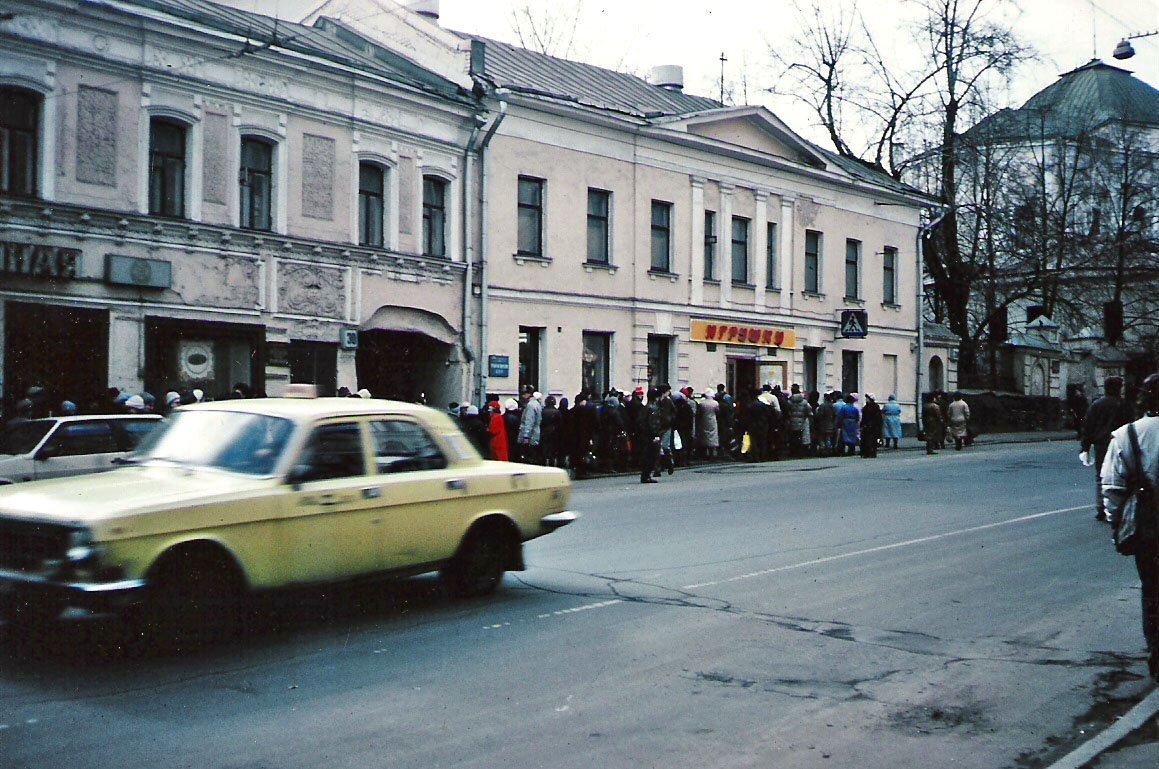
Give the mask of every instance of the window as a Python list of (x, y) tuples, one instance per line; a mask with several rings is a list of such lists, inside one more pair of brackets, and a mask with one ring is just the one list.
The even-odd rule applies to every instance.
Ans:
[(529, 386), (534, 390), (540, 390), (541, 357), (543, 334), (544, 328), (519, 326), (519, 363), (518, 382), (521, 393), (525, 386)]
[(60, 446), (56, 456), (78, 456), (117, 452), (121, 450), (116, 442), (110, 424), (103, 422), (74, 422), (65, 425), (50, 438), (50, 445)]
[(593, 264), (600, 264), (605, 265), (610, 263), (610, 203), (611, 193), (607, 191), (588, 188), (587, 236), (587, 262)]
[(186, 126), (173, 120), (155, 118), (150, 121), (150, 152), (149, 213), (153, 215), (175, 217), (185, 217), (186, 135)]
[(366, 475), (366, 471), (361, 434), (357, 423), (344, 423), (319, 426), (310, 437), (295, 472), (295, 480), (301, 482), (350, 477)]
[(814, 293), (820, 293), (820, 273), (821, 241), (822, 233), (815, 231), (807, 230), (805, 234), (805, 276), (804, 291)]
[(705, 211), (704, 222), (704, 279), (709, 280), (716, 280), (716, 246), (717, 242), (716, 227), (716, 213), (712, 211)]
[(519, 176), (518, 183), (518, 233), (517, 254), (541, 257), (543, 252), (543, 180)]
[(247, 229), (264, 230), (272, 230), (273, 154), (275, 150), (271, 142), (255, 137), (243, 137), (241, 146), (240, 193), (241, 208), (240, 213), (240, 226)]
[(804, 347), (804, 388), (808, 394), (814, 391), (819, 391), (821, 364), (821, 358), (822, 348), (810, 347)]
[(856, 392), (860, 392), (860, 352), (847, 350), (842, 352), (842, 391), (846, 393)]
[(777, 225), (774, 223), (767, 223), (766, 246), (766, 288), (771, 289), (776, 289), (779, 285), (779, 281), (777, 259), (778, 246), (777, 241)]
[(36, 180), (40, 101), (39, 95), (19, 89), (9, 88), (0, 88), (0, 193), (23, 196), (33, 196), (37, 193)]
[(671, 215), (672, 205), (669, 203), (653, 200), (651, 207), (651, 269), (660, 272), (671, 272)]
[(423, 255), (446, 258), (446, 193), (447, 183), (439, 177), (423, 176)]
[(657, 386), (671, 382), (671, 358), (672, 340), (671, 336), (655, 335), (649, 335), (647, 340), (648, 346), (648, 378), (649, 386)]
[(384, 223), (385, 171), (381, 165), (363, 162), (359, 166), (359, 244), (365, 246), (384, 247)]
[(847, 239), (846, 243), (845, 266), (845, 299), (860, 299), (859, 282), (861, 247), (861, 242), (853, 239)]
[(731, 279), (734, 284), (747, 284), (749, 271), (749, 242), (750, 220), (740, 217), (732, 217), (731, 246)]
[(883, 302), (887, 304), (897, 304), (897, 262), (898, 250), (893, 247), (885, 246), (883, 256)]
[(403, 420), (377, 420), (370, 423), (375, 459), (376, 469), (381, 474), (441, 469), (446, 467), (447, 462), (441, 451), (422, 427), (415, 423)]
[(598, 332), (583, 332), (583, 348), (581, 365), (582, 377), (582, 385), (584, 389), (596, 395), (601, 396), (610, 388), (610, 356), (611, 334)]

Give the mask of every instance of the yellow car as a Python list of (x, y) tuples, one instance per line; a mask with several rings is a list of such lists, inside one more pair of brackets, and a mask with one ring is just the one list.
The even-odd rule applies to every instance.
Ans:
[(28, 483), (0, 489), (0, 595), (12, 621), (44, 622), (69, 606), (97, 610), (146, 610), (144, 617), (186, 625), (223, 615), (248, 592), (345, 580), (372, 575), (410, 575), (439, 569), (452, 594), (478, 595), (494, 590), (506, 570), (523, 570), (522, 543), (573, 522), (577, 515), (567, 510), (571, 484), (562, 469), (483, 460), (448, 416), (422, 406), (382, 400), (339, 398), (220, 401), (183, 407), (144, 440), (123, 468), (98, 475)]

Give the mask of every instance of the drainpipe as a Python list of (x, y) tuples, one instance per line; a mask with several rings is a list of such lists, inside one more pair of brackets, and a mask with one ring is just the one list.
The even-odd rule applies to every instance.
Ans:
[(485, 360), (488, 348), (489, 277), (488, 272), (489, 251), (488, 224), (488, 177), (486, 167), (486, 152), (490, 143), (507, 113), (508, 104), (506, 98), (509, 90), (501, 88), (494, 91), (498, 99), (498, 112), (492, 120), (479, 143), (478, 154), (480, 201), (480, 242), (479, 267), (480, 283), (479, 320), (480, 326), (476, 373), (476, 391), (472, 402), (481, 403), (486, 395), (488, 373)]
[(922, 400), (924, 373), (925, 336), (924, 329), (924, 262), (922, 248), (923, 237), (929, 233), (942, 221), (949, 211), (949, 206), (943, 206), (941, 211), (936, 217), (926, 224), (919, 226), (916, 238), (916, 264), (917, 272), (916, 305), (918, 345), (915, 385), (915, 423), (919, 433), (922, 428)]
[[(473, 208), (471, 196), (475, 148), (485, 121), (481, 114), (476, 113), (474, 126), (464, 152), (464, 179), (462, 187), (463, 215), (462, 226), (465, 266), (462, 306), (462, 346), (468, 367), (479, 366), (478, 356), (472, 351), (472, 332), (471, 323), (474, 258), (475, 254), (473, 232), (471, 225)], [(460, 401), (469, 398), (471, 385), (469, 381), (465, 392), (460, 392)], [(474, 379), (473, 368), (470, 380)]]

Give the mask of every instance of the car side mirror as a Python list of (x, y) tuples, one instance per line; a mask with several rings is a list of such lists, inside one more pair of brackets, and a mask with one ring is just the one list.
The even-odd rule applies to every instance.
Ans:
[(43, 461), (58, 456), (61, 452), (61, 445), (57, 443), (47, 443), (38, 450), (34, 455), (34, 459), (38, 461)]

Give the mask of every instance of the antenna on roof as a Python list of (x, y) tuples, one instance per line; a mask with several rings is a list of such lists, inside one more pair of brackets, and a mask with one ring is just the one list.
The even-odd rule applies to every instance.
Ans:
[(724, 100), (725, 83), (724, 80), (724, 66), (727, 61), (724, 50), (722, 51), (719, 60), (721, 64), (720, 85), (720, 96), (719, 101), (723, 106)]

